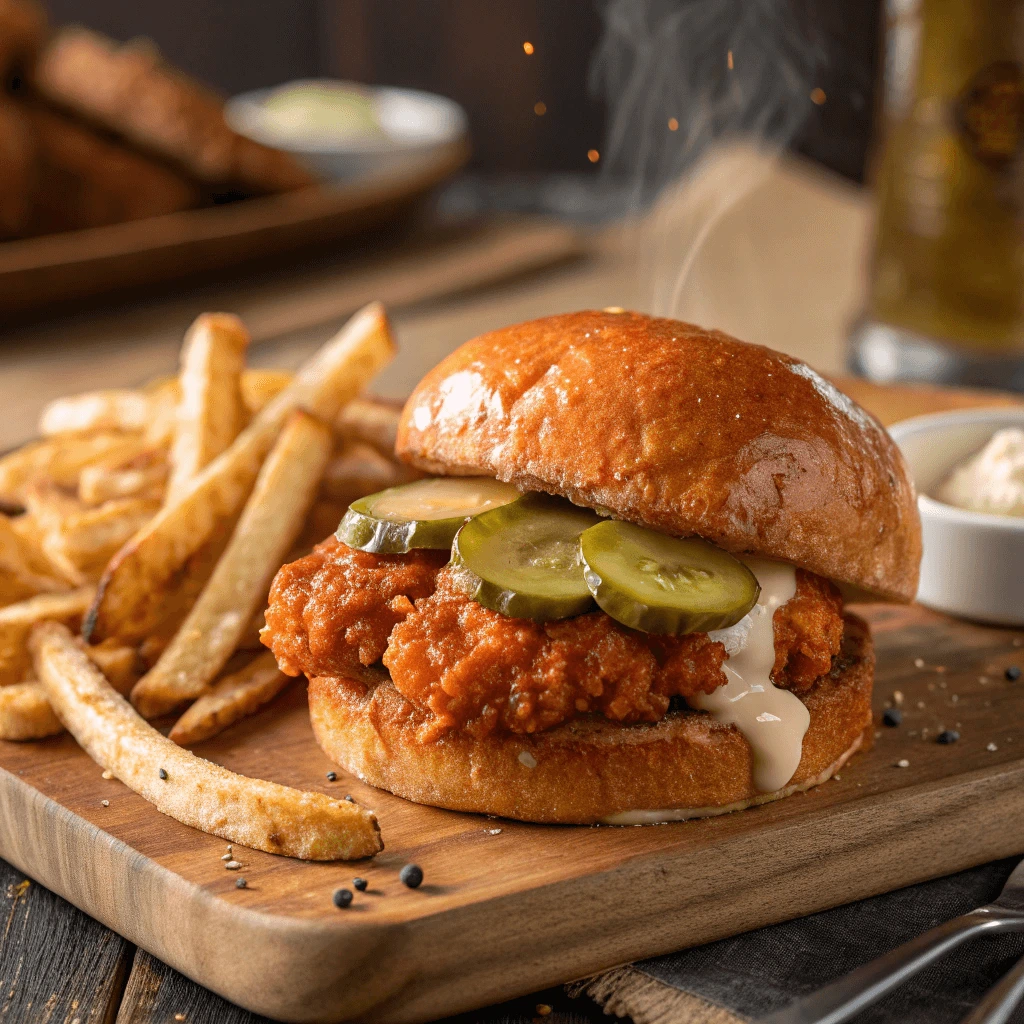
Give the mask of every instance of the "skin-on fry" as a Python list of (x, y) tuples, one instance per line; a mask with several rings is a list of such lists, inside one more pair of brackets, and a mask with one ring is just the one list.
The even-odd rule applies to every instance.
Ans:
[(23, 505), (24, 494), (29, 485), (38, 480), (43, 480), (62, 488), (77, 489), (79, 476), (83, 468), (101, 459), (118, 458), (127, 461), (143, 453), (148, 445), (142, 434), (137, 432), (101, 432), (96, 433), (53, 437), (28, 444), (0, 459), (0, 505)]
[(242, 669), (217, 681), (208, 693), (202, 696), (183, 713), (170, 732), (169, 739), (182, 746), (191, 746), (217, 735), (238, 721), (252, 714), (278, 694), (291, 680), (278, 669), (276, 659), (272, 652), (265, 651)]
[(387, 457), (393, 456), (402, 405), (385, 399), (362, 397), (355, 399), (342, 409), (335, 422), (335, 432), (343, 440), (365, 442)]
[(374, 855), (383, 848), (375, 815), (356, 804), (238, 775), (183, 750), (150, 726), (112, 689), (65, 627), (49, 622), (34, 629), (31, 644), (36, 673), (59, 719), (98, 764), (163, 812), (188, 825), (246, 847), (311, 860), (354, 859)]
[(171, 469), (165, 500), (171, 503), (176, 501), (201, 469), (227, 448), (239, 434), (247, 417), (242, 398), (240, 382), (250, 336), (238, 316), (221, 313), (206, 313), (198, 317), (187, 332), (181, 356), (180, 389), (176, 427), (169, 458)]
[(0, 687), (21, 682), (30, 675), (31, 663), (27, 643), (32, 627), (39, 622), (56, 621), (77, 628), (94, 595), (94, 588), (89, 587), (67, 593), (40, 595), (0, 609)]
[(331, 422), (341, 408), (364, 388), (369, 379), (392, 358), (395, 348), (386, 315), (378, 302), (364, 308), (298, 372), (291, 384), (265, 406), (229, 448), (203, 469), (177, 501), (166, 504), (156, 517), (115, 556), (101, 580), (97, 600), (82, 629), (91, 641), (116, 636), (129, 643), (140, 642), (159, 622), (167, 590), (190, 557), (219, 534), (230, 530), (253, 486), (260, 466), (287, 417), (296, 409), (304, 409), (326, 422)]
[(19, 741), (37, 740), (63, 732), (64, 728), (52, 709), (43, 687), (34, 680), (0, 688), (0, 740)]
[(144, 717), (151, 718), (173, 709), (183, 701), (200, 696), (234, 653), (250, 621), (264, 601), (271, 579), (297, 536), (314, 497), (334, 441), (329, 428), (305, 412), (295, 412), (286, 425), (266, 461), (232, 537), (205, 589), (155, 666), (138, 682), (132, 692), (132, 702)]
[(62, 433), (92, 431), (144, 431), (150, 422), (152, 402), (149, 396), (139, 390), (120, 389), (91, 392), (56, 399), (45, 406), (40, 418), (38, 428), (41, 436), (48, 437)]

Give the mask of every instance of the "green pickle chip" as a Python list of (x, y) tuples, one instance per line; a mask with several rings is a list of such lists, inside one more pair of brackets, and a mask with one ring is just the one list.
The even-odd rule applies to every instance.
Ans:
[(534, 493), (471, 519), (458, 533), (453, 544), (453, 564), (461, 570), (474, 600), (486, 607), (509, 616), (544, 621), (566, 618), (582, 614), (592, 609), (593, 601), (585, 579), (579, 553), (579, 538), (582, 532), (601, 520), (596, 513), (559, 498)]
[(416, 548), (449, 549), (456, 534), (466, 519), (516, 500), (521, 494), (513, 486), (488, 478), (441, 477), (420, 480), (390, 488), (362, 498), (351, 504), (336, 532), (337, 538), (348, 546), (376, 554), (401, 554)]
[(674, 635), (723, 629), (735, 624), (755, 606), (761, 589), (756, 578), (747, 566), (730, 554), (712, 544), (696, 538), (676, 539), (637, 525), (616, 521), (604, 521), (583, 532), (580, 542), (586, 582), (599, 607), (624, 625), (653, 634)]

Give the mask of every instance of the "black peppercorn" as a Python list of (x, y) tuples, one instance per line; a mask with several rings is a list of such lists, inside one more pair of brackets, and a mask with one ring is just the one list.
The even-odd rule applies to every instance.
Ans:
[(344, 888), (340, 888), (333, 893), (333, 903), (339, 908), (346, 908), (353, 902), (353, 894), (351, 890)]
[(419, 887), (423, 880), (423, 871), (417, 864), (407, 864), (401, 869), (400, 876), (400, 881), (408, 887), (414, 889)]
[(903, 715), (899, 708), (889, 708), (884, 712), (883, 719), (883, 723), (889, 727), (897, 727), (901, 724)]
[(355, 889), (361, 892), (366, 891), (368, 887), (368, 881), (363, 878), (357, 877), (353, 879), (353, 884)]
[(159, 778), (162, 780), (168, 780), (168, 774), (166, 769), (160, 768), (158, 772)]
[(1012, 682), (1017, 681), (1021, 678), (1022, 672), (1021, 667), (1014, 665), (1007, 668), (1004, 674), (1006, 679)]
[(326, 773), (326, 777), (328, 781), (332, 782), (336, 781), (338, 776), (336, 772), (332, 770)]
[(960, 733), (955, 730), (945, 730), (938, 735), (937, 740), (939, 744), (947, 745), (957, 742), (960, 738)]

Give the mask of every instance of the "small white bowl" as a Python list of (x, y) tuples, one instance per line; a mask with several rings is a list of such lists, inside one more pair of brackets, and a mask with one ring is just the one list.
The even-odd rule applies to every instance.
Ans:
[(958, 411), (916, 417), (893, 425), (888, 430), (904, 454), (918, 491), (924, 549), (917, 600), (924, 605), (950, 614), (1006, 626), (1024, 626), (1024, 518), (988, 514), (959, 509), (929, 496), (954, 467), (981, 449), (997, 430), (1009, 427), (1024, 428), (1024, 409), (1003, 408)]
[[(344, 179), (386, 171), (390, 173), (422, 162), (442, 148), (465, 142), (468, 136), (468, 118), (463, 108), (453, 101), (438, 95), (410, 89), (369, 87), (331, 79), (293, 81), (281, 86), (250, 91), (234, 97), (225, 104), (225, 119), (234, 130), (259, 142), (290, 152), (324, 179)], [(355, 135), (347, 138), (309, 136), (290, 139), (274, 131), (265, 116), (264, 103), (278, 90), (306, 87), (350, 87), (368, 94), (376, 119), (382, 130), (380, 134)]]

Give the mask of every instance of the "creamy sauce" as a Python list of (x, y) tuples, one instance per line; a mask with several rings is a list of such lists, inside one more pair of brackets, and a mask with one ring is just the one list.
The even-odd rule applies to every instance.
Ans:
[(944, 502), (966, 510), (1007, 516), (1024, 517), (1024, 430), (1012, 428), (997, 431), (981, 451), (955, 469), (936, 492), (935, 497)]
[(809, 714), (805, 706), (793, 693), (775, 686), (770, 679), (775, 657), (773, 621), (774, 612), (793, 597), (796, 589), (795, 570), (791, 565), (760, 559), (746, 559), (746, 563), (758, 580), (761, 590), (757, 605), (750, 613), (751, 624), (742, 648), (731, 654), (723, 667), (727, 682), (710, 694), (700, 694), (689, 700), (691, 706), (711, 713), (716, 720), (726, 725), (735, 725), (751, 746), (753, 757), (753, 778), (755, 789), (764, 793), (779, 790), (791, 780), (801, 759), (803, 738), (809, 725)]

